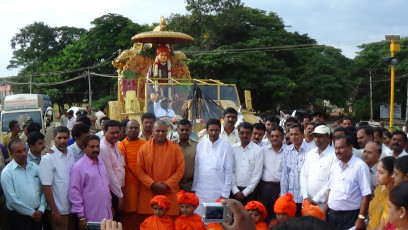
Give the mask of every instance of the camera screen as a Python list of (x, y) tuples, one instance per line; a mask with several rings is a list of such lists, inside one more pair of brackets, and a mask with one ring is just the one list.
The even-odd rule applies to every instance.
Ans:
[(224, 207), (222, 206), (218, 207), (207, 207), (206, 217), (207, 219), (216, 220), (222, 220), (223, 218), (224, 211)]

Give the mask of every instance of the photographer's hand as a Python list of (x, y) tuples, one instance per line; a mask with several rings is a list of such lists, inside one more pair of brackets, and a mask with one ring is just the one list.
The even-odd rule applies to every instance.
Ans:
[(221, 224), (224, 230), (255, 230), (255, 225), (254, 221), (250, 215), (248, 211), (247, 212), (242, 204), (242, 203), (236, 200), (230, 199), (226, 199), (228, 200), (224, 200), (221, 202), (225, 205), (229, 205), (234, 215), (234, 221), (233, 225), (228, 225), (227, 223), (223, 223)]
[(122, 225), (119, 221), (118, 223), (115, 221), (103, 219), (101, 223), (101, 230), (123, 230)]

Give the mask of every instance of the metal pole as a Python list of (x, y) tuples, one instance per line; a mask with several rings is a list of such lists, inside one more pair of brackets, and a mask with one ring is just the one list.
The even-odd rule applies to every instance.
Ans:
[(88, 69), (88, 82), (89, 90), (88, 88), (89, 92), (89, 102), (88, 100), (90, 107), (92, 104), (92, 97), (91, 84), (91, 80), (89, 66)]
[[(391, 65), (391, 88), (390, 105), (390, 121), (389, 123), (390, 131), (392, 131), (393, 122), (394, 108), (394, 90), (395, 72), (395, 66)], [(394, 57), (394, 51), (395, 50), (391, 49), (391, 57)], [(394, 44), (394, 40), (391, 40), (391, 48)]]
[(30, 75), (30, 95), (32, 92), (32, 75)]
[(372, 118), (369, 120), (373, 121), (373, 95), (372, 90), (373, 92), (372, 85), (372, 80), (371, 69), (369, 70), (370, 78), (370, 113), (371, 111), (370, 116), (371, 114), (370, 118)]
[(408, 79), (407, 82), (407, 94), (406, 109), (406, 114), (405, 121), (408, 121)]

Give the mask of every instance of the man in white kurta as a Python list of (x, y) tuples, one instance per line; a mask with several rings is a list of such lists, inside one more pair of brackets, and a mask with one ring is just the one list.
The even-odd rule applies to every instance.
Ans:
[(232, 184), (233, 172), (233, 160), (230, 145), (220, 138), (219, 137), (221, 126), (220, 121), (216, 119), (208, 119), (206, 126), (209, 138), (206, 138), (199, 142), (197, 146), (197, 150), (195, 159), (194, 174), (194, 178), (192, 187), (192, 191), (195, 191), (196, 196), (199, 198), (200, 204), (195, 211), (197, 214), (202, 215), (202, 202), (214, 202), (218, 199), (223, 198), (228, 198), (230, 194)]
[(330, 136), (330, 128), (325, 125), (317, 126), (312, 134), (314, 137), (314, 141), (317, 147), (309, 151), (304, 162), (300, 177), (301, 190), (301, 194), (304, 199), (308, 199), (309, 203), (317, 205), (323, 210), (324, 208), (326, 199), (328, 194), (328, 190), (326, 186), (329, 180), (330, 173), (333, 163), (336, 159), (333, 146), (329, 145), (331, 141)]

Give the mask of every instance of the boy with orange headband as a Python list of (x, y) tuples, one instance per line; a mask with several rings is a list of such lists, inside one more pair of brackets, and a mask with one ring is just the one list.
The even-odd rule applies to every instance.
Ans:
[(324, 214), (322, 210), (321, 210), (319, 206), (315, 205), (313, 205), (309, 204), (308, 200), (305, 199), (302, 204), (302, 211), (301, 209), (302, 216), (312, 216), (317, 218), (323, 220)]
[(150, 204), (153, 209), (154, 215), (153, 215), (148, 218), (141, 224), (140, 229), (141, 230), (153, 230), (151, 229), (160, 230), (174, 230), (174, 223), (172, 219), (168, 216), (166, 214), (169, 209), (171, 204), (169, 199), (165, 196), (161, 195), (156, 195), (150, 202)]
[(194, 193), (186, 193), (185, 191), (181, 190), (177, 195), (177, 203), (180, 204), (180, 210), (182, 215), (178, 217), (176, 221), (175, 222), (175, 229), (178, 230), (204, 230), (204, 224), (201, 219), (203, 219), (198, 214), (194, 213), (195, 209), (197, 208), (199, 204), (199, 200), (197, 196), (196, 197)]
[(297, 207), (295, 202), (293, 199), (293, 195), (290, 193), (286, 193), (285, 195), (278, 198), (275, 203), (274, 207), (274, 211), (276, 215), (276, 220), (272, 221), (271, 222), (269, 226), (273, 226), (277, 224), (280, 224), (285, 223), (289, 221), (294, 217), (295, 217)]
[(267, 212), (265, 206), (261, 203), (257, 201), (249, 201), (245, 207), (245, 208), (250, 214), (254, 220), (255, 224), (256, 230), (268, 230), (268, 228), (265, 222), (263, 222), (263, 219), (267, 216)]

